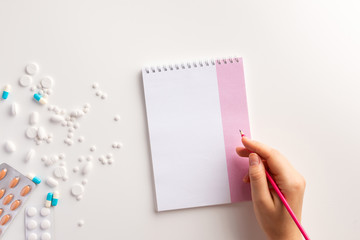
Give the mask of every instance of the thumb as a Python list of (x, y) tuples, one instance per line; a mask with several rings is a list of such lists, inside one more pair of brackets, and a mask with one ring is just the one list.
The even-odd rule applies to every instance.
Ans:
[(251, 187), (252, 200), (256, 203), (264, 204), (268, 204), (272, 203), (272, 200), (267, 181), (266, 177), (264, 164), (262, 162), (261, 158), (255, 153), (251, 153), (249, 156), (249, 175)]

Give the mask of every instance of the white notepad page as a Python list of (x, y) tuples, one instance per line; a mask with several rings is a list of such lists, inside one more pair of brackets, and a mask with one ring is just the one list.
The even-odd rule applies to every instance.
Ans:
[(227, 203), (231, 203), (223, 133), (219, 99), (219, 92), (215, 66), (204, 66), (181, 69), (174, 71), (153, 72), (149, 74), (143, 74), (143, 79), (150, 140), (158, 211), (186, 208)]

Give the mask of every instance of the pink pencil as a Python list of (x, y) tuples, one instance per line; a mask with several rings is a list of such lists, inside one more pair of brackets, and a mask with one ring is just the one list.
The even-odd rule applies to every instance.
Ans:
[[(301, 224), (296, 217), (293, 211), (290, 206), (286, 200), (284, 196), (271, 176), (265, 168), (265, 172), (268, 180), (271, 184), (272, 186), (275, 190), (281, 201), (287, 210), (293, 220), (299, 229), (303, 236), (306, 240), (310, 240), (309, 236), (307, 234)], [(243, 137), (246, 135), (240, 130), (239, 129), (242, 138)]]

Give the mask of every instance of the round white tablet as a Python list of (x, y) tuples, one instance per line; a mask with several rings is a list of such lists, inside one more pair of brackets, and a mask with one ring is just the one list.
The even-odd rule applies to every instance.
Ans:
[(50, 213), (50, 209), (45, 207), (43, 207), (40, 211), (40, 215), (44, 217), (48, 216)]
[(27, 228), (28, 230), (32, 230), (36, 228), (37, 226), (37, 222), (35, 220), (31, 220), (27, 222)]
[(56, 167), (53, 172), (54, 176), (57, 178), (62, 178), (66, 175), (66, 171), (67, 172), (65, 167)]
[(81, 227), (84, 225), (84, 220), (79, 220), (78, 222), (78, 226)]
[(31, 85), (32, 81), (32, 77), (28, 75), (24, 75), (20, 77), (19, 81), (19, 85), (23, 87), (27, 87)]
[(27, 65), (25, 69), (26, 71), (29, 75), (34, 75), (38, 73), (39, 69), (39, 67), (37, 63), (31, 63)]
[(47, 233), (43, 233), (41, 236), (41, 240), (50, 240), (51, 238), (51, 237), (50, 233), (46, 232)]
[(51, 77), (47, 76), (41, 79), (41, 83), (42, 87), (47, 88), (45, 89), (50, 89), (52, 87), (53, 83), (53, 79)]
[(27, 238), (27, 240), (37, 240), (38, 238), (37, 234), (35, 233), (30, 233)]
[(37, 128), (35, 127), (28, 127), (25, 134), (26, 134), (26, 136), (30, 139), (34, 139), (37, 135)]
[(29, 207), (27, 210), (27, 216), (31, 217), (35, 216), (37, 212), (36, 208), (32, 207)]
[(42, 221), (40, 225), (41, 229), (45, 230), (50, 228), (51, 224), (49, 220), (46, 219)]
[(71, 191), (72, 195), (76, 196), (80, 196), (84, 191), (84, 187), (82, 185), (78, 184), (74, 184), (72, 187)]

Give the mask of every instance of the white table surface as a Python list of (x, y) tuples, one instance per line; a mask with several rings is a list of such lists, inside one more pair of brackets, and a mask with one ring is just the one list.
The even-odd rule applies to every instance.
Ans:
[[(44, 177), (52, 174), (50, 168), (44, 167), (40, 160), (41, 155), (65, 152), (71, 178), (60, 186), (62, 196), (55, 213), (56, 239), (208, 239), (265, 239), (257, 224), (253, 212), (251, 202), (160, 213), (155, 212), (152, 174), (140, 69), (145, 65), (170, 63), (236, 55), (244, 58), (250, 118), (253, 138), (267, 143), (282, 151), (305, 177), (307, 184), (303, 215), (303, 224), (312, 239), (359, 239), (360, 231), (360, 183), (359, 178), (360, 104), (360, 27), (359, 1), (255, 1), (231, 0), (215, 1), (195, 0), (171, 1), (165, 0), (133, 1), (82, 1), (17, 0), (0, 2), (0, 86), (11, 83), (15, 89), (8, 101), (0, 103), (0, 158), (23, 172), (33, 171)], [(85, 136), (85, 143), (68, 147), (63, 142), (65, 130), (48, 123), (50, 113), (33, 102), (29, 90), (18, 87), (17, 80), (23, 73), (25, 64), (32, 61), (39, 63), (41, 70), (39, 76), (50, 75), (57, 81), (50, 102), (69, 110), (88, 102), (93, 106), (90, 113), (81, 120), (78, 133)], [(81, 180), (80, 176), (71, 172), (81, 154), (90, 155), (89, 148), (94, 143), (97, 147), (94, 157), (110, 151), (112, 141), (121, 141), (124, 145), (122, 150), (114, 152), (115, 162), (112, 166), (103, 166), (96, 161), (82, 200), (78, 202), (68, 192), (72, 184)], [(54, 134), (54, 143), (39, 147), (24, 137), (28, 116), (33, 109), (40, 112), (42, 125)], [(5, 239), (24, 239), (23, 210), (8, 229)], [(26, 205), (41, 205), (48, 188), (45, 184), (41, 184)], [(101, 89), (108, 93), (108, 99), (101, 101), (90, 87), (93, 82), (99, 82)], [(9, 138), (17, 144), (17, 151), (10, 155), (4, 152), (2, 145)], [(13, 100), (20, 104), (20, 114), (15, 118), (9, 117), (8, 108)], [(32, 163), (23, 164), (25, 152), (32, 146), (38, 153)], [(115, 114), (120, 114), (122, 118), (118, 124), (112, 120)], [(76, 224), (80, 218), (86, 222), (81, 229)]]

